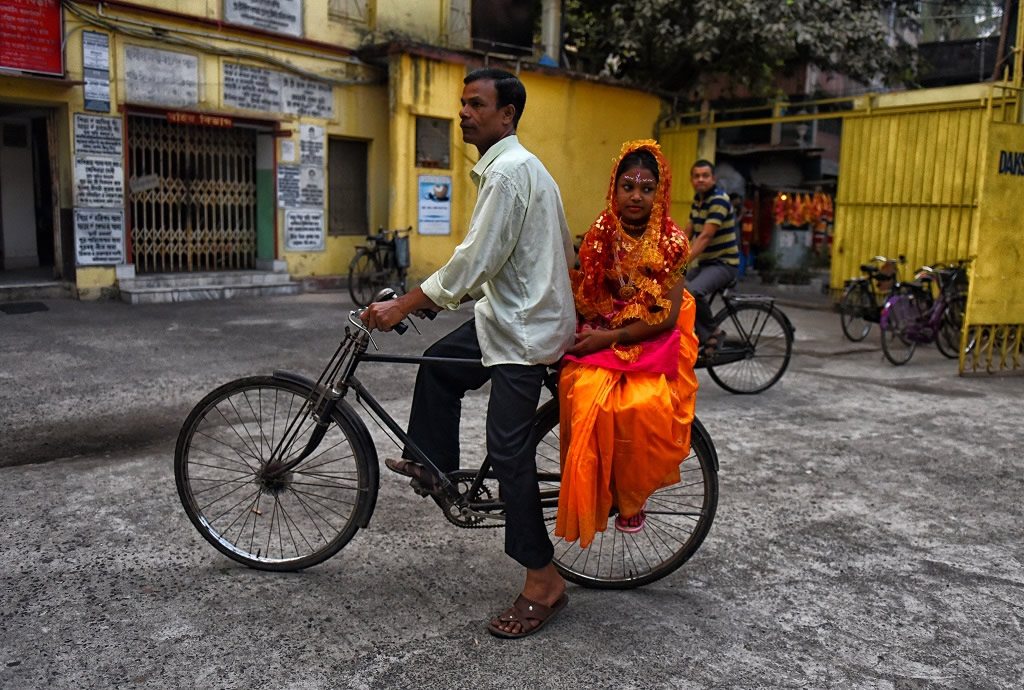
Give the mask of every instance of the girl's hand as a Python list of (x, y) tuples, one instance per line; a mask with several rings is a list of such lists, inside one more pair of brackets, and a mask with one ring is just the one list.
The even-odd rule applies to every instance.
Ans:
[(594, 353), (604, 349), (610, 348), (615, 341), (615, 332), (607, 330), (594, 329), (581, 332), (575, 335), (576, 343), (569, 347), (566, 352), (571, 355), (582, 356)]

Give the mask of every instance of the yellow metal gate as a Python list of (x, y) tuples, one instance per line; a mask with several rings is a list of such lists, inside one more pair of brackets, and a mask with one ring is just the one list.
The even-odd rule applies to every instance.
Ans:
[(183, 125), (152, 117), (131, 116), (127, 126), (130, 174), (128, 207), (133, 259), (137, 272), (209, 271), (253, 268), (256, 251), (256, 134), (254, 130)]

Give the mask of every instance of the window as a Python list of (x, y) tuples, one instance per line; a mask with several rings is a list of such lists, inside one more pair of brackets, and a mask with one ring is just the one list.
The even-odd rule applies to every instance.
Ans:
[(368, 207), (368, 142), (333, 138), (329, 140), (328, 163), (329, 208), (328, 231), (329, 236), (350, 235), (367, 235), (369, 230)]
[(416, 167), (450, 169), (450, 142), (451, 120), (419, 116), (416, 119)]
[(328, 5), (328, 14), (331, 19), (336, 19), (347, 20), (364, 24), (369, 24), (370, 14), (372, 7), (371, 0), (329, 0)]

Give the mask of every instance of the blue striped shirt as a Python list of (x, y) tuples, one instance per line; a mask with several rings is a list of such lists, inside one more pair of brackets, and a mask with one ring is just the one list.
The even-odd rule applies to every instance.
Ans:
[(715, 187), (702, 199), (695, 194), (691, 207), (690, 220), (693, 225), (695, 237), (701, 233), (706, 222), (718, 223), (718, 227), (710, 242), (701, 254), (691, 260), (691, 265), (698, 265), (715, 261), (736, 266), (739, 264), (738, 238), (736, 230), (735, 217), (731, 202), (723, 190)]

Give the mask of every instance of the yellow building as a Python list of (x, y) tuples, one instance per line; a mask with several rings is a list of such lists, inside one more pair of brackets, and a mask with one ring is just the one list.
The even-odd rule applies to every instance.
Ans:
[[(51, 282), (84, 299), (117, 295), (139, 302), (297, 290), (301, 279), (344, 276), (356, 248), (377, 228), (411, 228), (412, 278), (422, 278), (443, 263), (464, 235), (476, 196), (467, 174), (478, 154), (462, 143), (456, 125), (463, 78), (468, 71), (495, 59), (472, 47), (469, 0), (189, 0), (112, 1), (0, 0), (5, 13), (4, 38), (17, 44), (16, 59), (0, 65), (0, 210), (0, 281)], [(519, 72), (529, 95), (519, 137), (543, 161), (561, 187), (572, 232), (581, 234), (603, 206), (607, 169), (625, 139), (650, 137), (663, 107), (657, 96), (544, 67), (529, 57), (499, 65)], [(448, 216), (423, 222), (421, 190), (448, 185)]]

